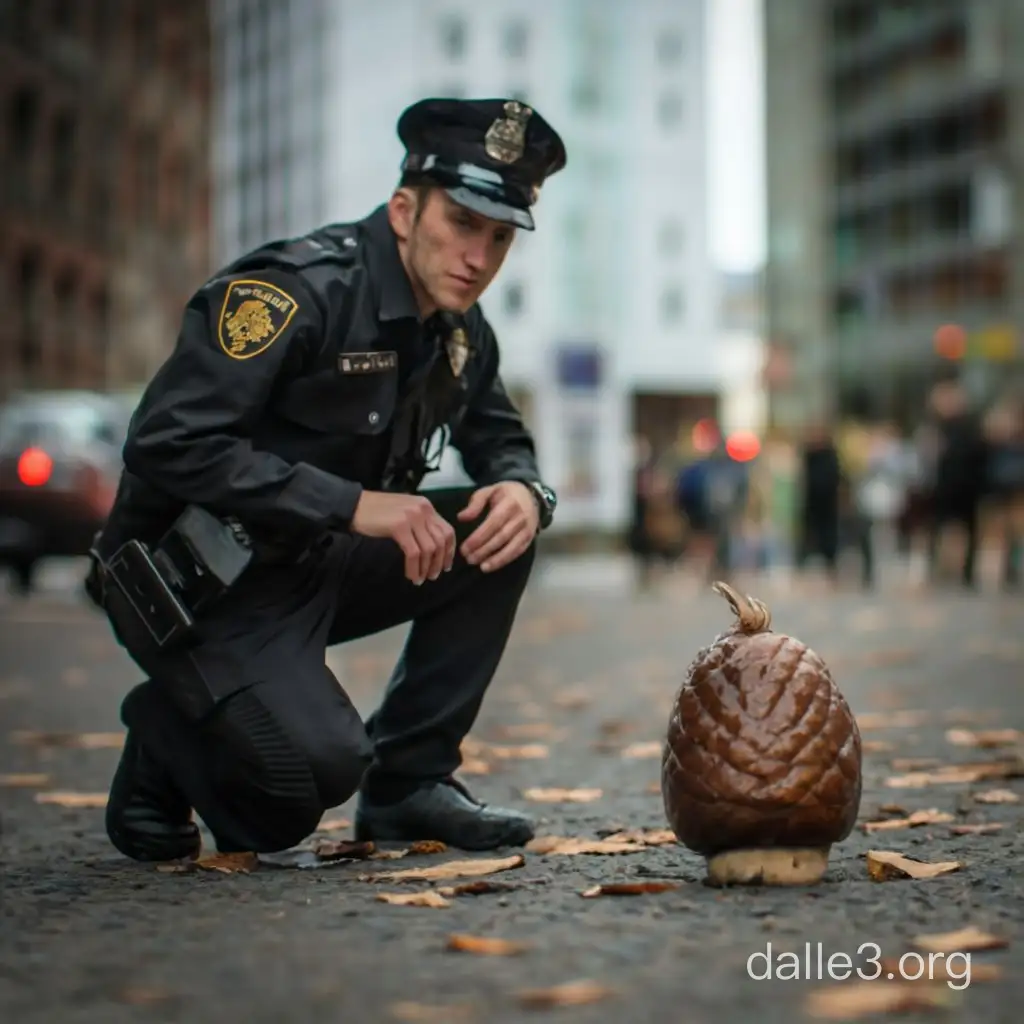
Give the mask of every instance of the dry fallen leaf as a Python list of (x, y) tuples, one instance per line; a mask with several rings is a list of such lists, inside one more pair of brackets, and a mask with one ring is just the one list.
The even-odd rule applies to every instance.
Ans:
[(472, 1008), (465, 1004), (443, 1005), (438, 1006), (417, 1003), (409, 1001), (393, 1003), (389, 1008), (391, 1014), (395, 1019), (413, 1024), (458, 1024), (471, 1018), (472, 1014)]
[(370, 881), (386, 880), (399, 881), (411, 881), (420, 880), (425, 881), (440, 880), (487, 875), (517, 868), (525, 865), (525, 857), (517, 854), (506, 858), (461, 860), (428, 867), (393, 871), (362, 877)]
[(153, 1005), (173, 999), (174, 995), (166, 989), (152, 987), (129, 986), (117, 993), (117, 1001), (130, 1005)]
[(630, 744), (621, 751), (621, 757), (625, 759), (634, 759), (661, 758), (663, 751), (663, 744), (659, 741), (647, 741)]
[(544, 836), (533, 839), (526, 846), (527, 851), (543, 855), (612, 855), (639, 852), (646, 850), (646, 845), (641, 843), (607, 839), (599, 840), (571, 837)]
[(594, 700), (589, 688), (575, 687), (566, 690), (552, 698), (552, 702), (556, 707), (566, 710), (579, 710), (589, 705)]
[(10, 734), (11, 742), (20, 745), (42, 748), (109, 749), (119, 749), (123, 747), (125, 734), (123, 732), (99, 733), (47, 732), (30, 730), (23, 730)]
[(538, 802), (591, 802), (598, 799), (604, 794), (600, 788), (577, 788), (573, 789), (555, 788), (530, 788), (523, 791), (524, 798)]
[(928, 712), (912, 710), (896, 710), (885, 712), (865, 712), (855, 715), (858, 726), (861, 730), (896, 728), (911, 728), (923, 724), (929, 720)]
[(454, 897), (464, 895), (470, 895), (474, 896), (499, 892), (507, 892), (518, 888), (517, 884), (482, 880), (478, 880), (451, 886), (439, 887), (436, 891), (446, 897)]
[(484, 752), (500, 760), (517, 759), (541, 759), (549, 757), (549, 748), (545, 744), (534, 744), (521, 745), (489, 745)]
[(256, 853), (250, 852), (236, 852), (232, 853), (216, 853), (197, 859), (194, 863), (196, 868), (228, 874), (239, 873), (250, 873), (258, 868), (258, 858)]
[(906, 809), (901, 805), (893, 803), (887, 803), (879, 806), (878, 812), (901, 815), (906, 815)]
[(67, 686), (73, 688), (85, 685), (88, 681), (88, 673), (83, 669), (76, 666), (66, 668), (62, 674), (62, 683)]
[(997, 949), (1009, 946), (1009, 939), (986, 932), (973, 925), (951, 932), (919, 935), (912, 940), (913, 945), (931, 952), (945, 953), (975, 951)]
[(450, 907), (450, 901), (438, 893), (430, 891), (413, 893), (377, 893), (376, 900), (393, 905), (438, 908)]
[(941, 766), (933, 771), (914, 772), (886, 779), (885, 785), (891, 788), (920, 788), (930, 785), (960, 784), (991, 780), (1011, 778), (1024, 774), (1024, 760), (1008, 759), (1001, 761), (965, 763)]
[(482, 759), (478, 758), (464, 758), (459, 769), (460, 773), (466, 775), (487, 775), (491, 773), (492, 769), (491, 765)]
[(943, 986), (928, 986), (906, 981), (881, 983), (866, 980), (854, 982), (847, 982), (814, 991), (808, 996), (805, 1006), (806, 1013), (813, 1018), (836, 1020), (856, 1020), (868, 1014), (902, 1012), (941, 1007), (947, 1004), (950, 998), (948, 990)]
[(467, 952), (482, 955), (505, 956), (521, 954), (531, 948), (529, 943), (490, 937), (480, 937), (464, 934), (453, 934), (449, 936), (446, 949), (454, 951)]
[(886, 752), (893, 749), (893, 744), (886, 741), (866, 739), (862, 740), (862, 750), (867, 753), (882, 752)]
[(979, 803), (988, 804), (1009, 804), (1019, 802), (1019, 796), (1011, 790), (1005, 789), (995, 789), (973, 794), (973, 799)]
[(583, 898), (592, 898), (604, 895), (639, 895), (664, 892), (681, 888), (677, 883), (650, 881), (652, 882), (626, 883), (613, 883), (596, 885), (580, 893)]
[(636, 829), (617, 832), (607, 836), (606, 839), (611, 842), (637, 842), (649, 846), (663, 845), (677, 843), (678, 839), (672, 829)]
[(318, 826), (317, 831), (322, 832), (339, 831), (350, 827), (352, 823), (348, 818), (330, 818), (322, 820)]
[(949, 830), (952, 835), (986, 835), (995, 833), (1001, 831), (1004, 827), (1002, 823), (979, 823), (977, 824), (964, 824), (951, 826)]
[(47, 785), (50, 780), (50, 775), (39, 773), (12, 773), (0, 775), (0, 788), (33, 788)]
[(581, 979), (551, 987), (523, 991), (519, 995), (520, 1002), (525, 1006), (533, 1008), (547, 1008), (560, 1006), (583, 1005), (600, 1001), (615, 994), (614, 990), (592, 979)]
[(942, 824), (951, 822), (955, 820), (954, 815), (932, 808), (930, 809), (916, 811), (904, 818), (865, 822), (863, 826), (864, 831), (869, 832), (893, 830), (908, 827), (916, 827), (929, 824)]
[(884, 881), (901, 878), (928, 879), (959, 870), (965, 866), (959, 861), (930, 863), (911, 859), (893, 851), (885, 851), (873, 850), (866, 853), (868, 873), (874, 881)]
[(497, 731), (499, 735), (511, 739), (548, 739), (554, 741), (564, 738), (566, 734), (565, 729), (555, 726), (552, 722), (542, 721), (538, 722), (523, 723), (500, 726)]
[(108, 800), (108, 793), (87, 793), (67, 791), (50, 791), (36, 793), (34, 798), (36, 803), (56, 805), (68, 808), (105, 808)]
[(946, 731), (945, 737), (948, 742), (957, 746), (975, 746), (981, 748), (988, 749), (1015, 745), (1024, 741), (1024, 734), (1015, 728), (974, 731), (963, 729), (950, 729)]
[(313, 851), (318, 858), (325, 861), (348, 859), (367, 859), (376, 852), (375, 843), (366, 841), (329, 840), (321, 840), (314, 845)]
[(448, 848), (446, 844), (440, 841), (434, 840), (420, 840), (412, 843), (407, 852), (412, 855), (421, 855), (436, 854), (446, 852)]
[(890, 762), (890, 767), (897, 772), (912, 772), (930, 769), (941, 766), (942, 763), (940, 759), (932, 757), (918, 757), (916, 758), (893, 758)]

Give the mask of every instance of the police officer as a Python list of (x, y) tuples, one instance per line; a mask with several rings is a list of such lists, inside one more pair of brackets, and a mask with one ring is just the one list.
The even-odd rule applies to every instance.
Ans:
[[(535, 536), (552, 521), (556, 496), (539, 478), (533, 441), (501, 383), (497, 339), (476, 302), (498, 271), (518, 229), (533, 230), (531, 208), (545, 179), (566, 165), (563, 141), (538, 113), (517, 101), (430, 99), (403, 113), (397, 131), (407, 151), (398, 185), (387, 203), (360, 222), (325, 226), (302, 238), (271, 243), (235, 261), (203, 286), (188, 303), (175, 348), (151, 381), (132, 420), (116, 504), (95, 549), (101, 601), (121, 642), (148, 678), (125, 697), (120, 714), (129, 732), (107, 803), (107, 831), (117, 850), (139, 861), (196, 856), (201, 842), (191, 812), (201, 815), (221, 852), (285, 850), (313, 833), (324, 811), (360, 792), (354, 829), (361, 840), (436, 839), (465, 850), (524, 844), (534, 832), (527, 816), (480, 803), (455, 779), (461, 748), (503, 653), (532, 565)], [(252, 559), (234, 583), (198, 614), (189, 641), (163, 646), (133, 626), (133, 606), (103, 568), (128, 541), (154, 548), (188, 507), (198, 507), (232, 524), (251, 548)], [(380, 707), (364, 724), (325, 662), (325, 648), (403, 623), (412, 626)], [(476, 488), (423, 495), (416, 492), (445, 438), (457, 449)]]

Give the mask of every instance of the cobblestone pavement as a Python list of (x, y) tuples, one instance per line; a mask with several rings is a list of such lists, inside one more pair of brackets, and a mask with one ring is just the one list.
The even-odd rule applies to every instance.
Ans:
[[(860, 822), (936, 809), (954, 820), (868, 833), (860, 827), (834, 850), (824, 881), (807, 889), (716, 889), (704, 884), (703, 861), (675, 843), (614, 855), (564, 855), (522, 851), (526, 863), (489, 878), (505, 887), (485, 894), (449, 896), (445, 907), (387, 905), (377, 894), (436, 890), (429, 881), (364, 881), (368, 873), (436, 865), (468, 856), (454, 851), (301, 870), (261, 865), (252, 873), (167, 873), (125, 861), (106, 843), (100, 809), (45, 802), (52, 791), (103, 794), (116, 761), (117, 704), (136, 674), (99, 619), (68, 594), (53, 590), (26, 602), (0, 600), (0, 1021), (217, 1021), (522, 1021), (796, 1021), (829, 1011), (814, 994), (841, 988), (850, 999), (861, 994), (829, 980), (828, 958), (846, 953), (855, 976), (883, 972), (867, 996), (888, 1002), (941, 999), (941, 1007), (907, 1011), (906, 1020), (1017, 1021), (1024, 992), (1023, 802), (982, 803), (975, 797), (997, 788), (1024, 799), (1024, 779), (928, 782), (918, 774), (893, 787), (888, 780), (940, 763), (992, 761), (1022, 752), (1011, 731), (1024, 729), (1024, 601), (995, 594), (919, 593), (889, 578), (876, 596), (764, 581), (755, 592), (770, 602), (776, 630), (796, 635), (823, 654), (860, 720), (866, 746)], [(692, 583), (670, 582), (659, 592), (632, 597), (620, 569), (565, 572), (556, 565), (539, 575), (524, 603), (509, 651), (468, 746), (465, 781), (487, 801), (533, 808), (543, 836), (599, 838), (621, 829), (663, 829), (658, 753), (674, 693), (687, 662), (731, 619), (724, 601)], [(906, 987), (884, 976), (921, 937), (971, 926), (1007, 941), (1007, 947), (972, 953), (970, 981)], [(363, 712), (373, 707), (404, 633), (397, 630), (331, 652), (328, 659)], [(930, 862), (961, 861), (961, 869), (932, 879), (871, 881), (866, 851), (891, 850)], [(547, 1009), (524, 1000), (523, 992), (589, 979), (592, 1002)], [(518, 955), (486, 956), (447, 948), (453, 933), (525, 943)], [(580, 897), (595, 884), (647, 881), (674, 882), (675, 888), (645, 895)], [(523, 792), (535, 787), (601, 790), (590, 802), (533, 803)], [(774, 972), (797, 952), (800, 978), (755, 980), (770, 958)], [(953, 835), (953, 826), (985, 823), (1003, 826), (988, 833)], [(348, 806), (331, 810), (329, 819), (352, 817)], [(911, 974), (923, 965), (913, 955), (902, 962)], [(344, 826), (319, 838), (351, 836)], [(1007, 747), (977, 748), (978, 739)]]

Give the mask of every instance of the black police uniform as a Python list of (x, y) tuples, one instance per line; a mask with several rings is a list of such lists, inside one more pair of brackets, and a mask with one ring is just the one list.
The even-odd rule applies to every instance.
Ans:
[[(301, 238), (268, 244), (216, 274), (188, 303), (176, 347), (147, 389), (130, 425), (117, 501), (95, 550), (101, 567), (132, 539), (152, 549), (189, 505), (226, 519), (246, 537), (255, 555), (236, 582), (195, 618), (195, 635), (187, 643), (158, 646), (136, 623), (125, 594), (103, 571), (102, 602), (121, 642), (149, 678), (127, 694), (121, 710), (129, 734), (108, 802), (107, 831), (118, 850), (139, 860), (192, 856), (200, 845), (190, 810), (196, 809), (223, 850), (283, 850), (310, 835), (324, 812), (361, 789), (356, 834), (375, 839), (439, 838), (470, 849), (525, 842), (533, 833), (527, 817), (475, 802), (451, 776), (460, 765), (460, 749), (502, 655), (532, 563), (533, 548), (501, 570), (486, 575), (457, 556), (452, 571), (416, 587), (404, 577), (404, 556), (394, 541), (361, 537), (348, 529), (363, 489), (416, 491), (426, 469), (426, 436), (447, 433), (476, 486), (512, 479), (539, 485), (534, 445), (500, 380), (497, 340), (477, 305), (464, 314), (421, 318), (383, 206), (361, 222), (328, 226)], [(438, 183), (459, 203), (485, 215), (532, 230), (531, 206), (544, 179), (565, 165), (563, 143), (539, 115), (515, 101), (426, 100), (408, 109), (398, 123), (407, 150), (402, 181)], [(379, 710), (364, 724), (324, 661), (325, 648), (407, 622), (412, 628)], [(472, 491), (458, 490), (432, 498), (462, 540), (479, 524), (454, 519)], [(533, 487), (546, 524), (555, 498), (543, 485)]]

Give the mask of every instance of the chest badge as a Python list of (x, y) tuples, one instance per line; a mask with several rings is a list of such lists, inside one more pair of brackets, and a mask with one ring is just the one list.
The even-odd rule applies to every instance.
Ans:
[(461, 375), (469, 356), (469, 346), (466, 332), (461, 328), (456, 328), (445, 343), (449, 361), (453, 374), (457, 379)]

